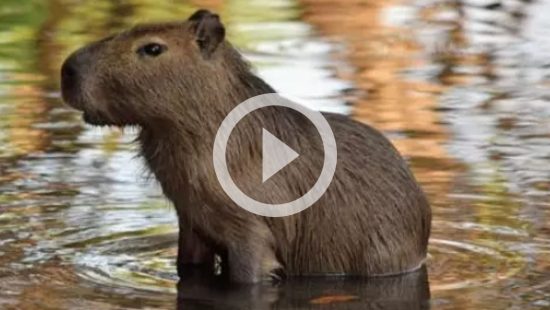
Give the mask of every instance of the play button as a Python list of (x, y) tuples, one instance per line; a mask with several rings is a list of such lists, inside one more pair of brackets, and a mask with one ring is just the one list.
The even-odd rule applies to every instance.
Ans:
[(262, 127), (262, 182), (266, 181), (275, 174), (294, 160), (300, 155), (294, 151), (294, 150), (281, 141), (268, 131)]
[[(312, 110), (294, 102), (275, 93), (270, 93), (256, 96), (248, 99), (236, 106), (225, 118), (218, 129), (213, 145), (213, 154), (212, 158), (216, 176), (223, 190), (235, 204), (250, 212), (262, 216), (276, 217), (289, 216), (302, 211), (313, 205), (327, 190), (335, 173), (337, 160), (337, 149), (334, 135), (328, 122), (320, 112)], [(279, 203), (265, 203), (248, 196), (239, 188), (230, 175), (226, 155), (228, 141), (233, 130), (240, 120), (250, 113), (260, 109), (273, 106), (291, 109), (304, 115), (315, 127), (320, 135), (323, 144), (324, 160), (322, 169), (316, 183), (302, 196), (291, 201)], [(262, 127), (262, 181), (265, 182), (293, 161), (300, 155)], [(282, 182), (287, 181), (286, 185), (295, 184), (296, 180), (280, 178)]]

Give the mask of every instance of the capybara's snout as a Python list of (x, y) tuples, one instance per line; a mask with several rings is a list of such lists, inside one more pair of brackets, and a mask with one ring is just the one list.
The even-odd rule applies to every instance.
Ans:
[(93, 79), (93, 69), (97, 62), (97, 54), (105, 40), (96, 42), (82, 48), (72, 53), (64, 62), (61, 68), (61, 90), (63, 100), (69, 105), (76, 109), (83, 111), (87, 109), (84, 98), (87, 92), (90, 92), (86, 88), (86, 81)]
[(75, 52), (66, 59), (61, 68), (61, 91), (64, 102), (73, 108), (83, 112), (83, 118), (88, 123), (96, 125), (104, 125), (108, 123), (109, 119), (102, 111), (102, 106), (97, 103), (98, 93), (93, 88), (95, 76), (94, 67), (98, 64), (94, 59), (93, 50), (89, 48), (95, 45), (90, 45)]
[(79, 94), (81, 91), (81, 82), (82, 84), (81, 70), (80, 66), (78, 62), (78, 51), (66, 59), (62, 66), (61, 71), (61, 90), (63, 99), (66, 103), (75, 108), (79, 110), (83, 110), (82, 102), (79, 99)]

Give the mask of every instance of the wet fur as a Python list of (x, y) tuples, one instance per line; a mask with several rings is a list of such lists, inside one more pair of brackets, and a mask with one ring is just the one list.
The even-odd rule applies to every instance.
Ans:
[[(257, 95), (275, 92), (272, 88), (254, 74), (238, 52), (224, 38), (219, 19), (209, 12), (201, 11), (185, 22), (140, 26), (83, 48), (69, 58), (63, 68), (63, 95), (67, 103), (83, 111), (87, 122), (99, 125), (138, 125), (141, 129), (138, 140), (143, 158), (160, 183), (164, 193), (175, 205), (180, 223), (180, 250), (178, 254), (178, 268), (181, 275), (190, 264), (212, 267), (215, 254), (222, 258), (224, 270), (232, 280), (239, 282), (256, 282), (273, 275), (274, 270), (281, 269), (289, 276), (317, 274), (348, 274), (370, 276), (401, 273), (418, 268), (425, 259), (431, 219), (428, 202), (403, 159), (387, 139), (375, 129), (341, 115), (324, 113), (335, 134), (338, 151), (338, 162), (334, 179), (325, 195), (310, 208), (296, 215), (282, 218), (266, 218), (254, 215), (236, 206), (222, 190), (213, 170), (212, 149), (215, 134), (221, 122), (230, 110), (243, 101)], [(318, 137), (312, 126), (294, 111), (281, 108), (266, 108), (243, 120), (232, 134), (227, 156), (231, 174), (242, 189), (261, 201), (270, 202), (290, 201), (304, 194), (317, 179), (323, 156)], [(263, 126), (290, 146), (300, 150), (301, 157), (272, 178), (258, 191), (253, 173), (261, 163), (261, 141), (256, 134)], [(168, 52), (157, 59), (141, 59), (133, 53), (137, 46), (150, 41), (161, 41), (168, 46)]]

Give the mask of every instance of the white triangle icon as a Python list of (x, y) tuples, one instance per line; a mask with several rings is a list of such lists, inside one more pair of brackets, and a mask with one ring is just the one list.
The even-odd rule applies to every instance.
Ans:
[(285, 144), (264, 128), (262, 128), (262, 182), (264, 182), (290, 163), (300, 155), (294, 151), (294, 150)]

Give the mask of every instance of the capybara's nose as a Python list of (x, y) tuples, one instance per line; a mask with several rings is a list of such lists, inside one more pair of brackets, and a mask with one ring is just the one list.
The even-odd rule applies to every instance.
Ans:
[(78, 66), (78, 63), (75, 55), (72, 55), (64, 62), (61, 68), (61, 89), (63, 100), (68, 104), (73, 107), (77, 109), (82, 109), (82, 108), (78, 99), (79, 98), (78, 94), (82, 91), (78, 88), (80, 88), (81, 78)]
[(71, 82), (76, 76), (76, 69), (74, 63), (70, 57), (68, 60), (63, 63), (61, 71), (62, 79), (63, 83), (67, 82)]

